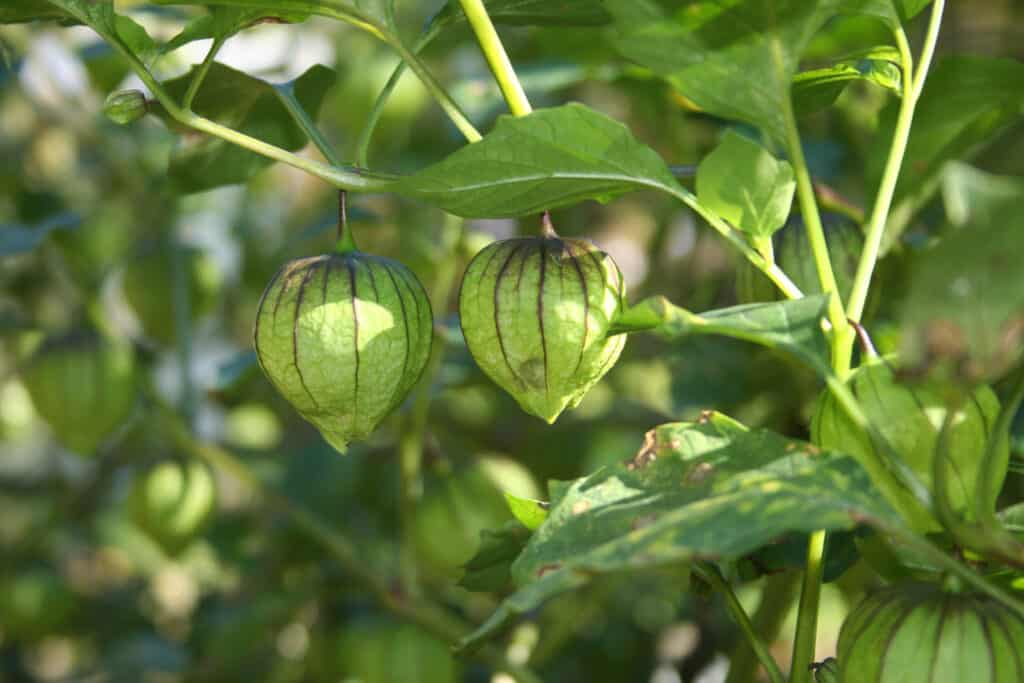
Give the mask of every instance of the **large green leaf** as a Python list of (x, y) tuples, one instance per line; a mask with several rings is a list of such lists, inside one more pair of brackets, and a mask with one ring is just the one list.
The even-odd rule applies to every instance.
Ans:
[(818, 295), (794, 300), (736, 306), (698, 315), (673, 305), (663, 297), (654, 297), (643, 301), (620, 314), (612, 333), (646, 330), (652, 330), (670, 339), (681, 339), (693, 335), (715, 335), (731, 337), (790, 353), (818, 371), (823, 376), (830, 376), (827, 344), (821, 329), (828, 305), (828, 296)]
[(941, 374), (944, 378), (975, 382), (990, 382), (1021, 361), (1024, 350), (1024, 256), (1024, 219), (1019, 211), (1019, 200), (1011, 200), (991, 212), (987, 223), (974, 223), (952, 233), (915, 264), (908, 278), (911, 288), (903, 309), (904, 359), (906, 364)]
[(651, 0), (606, 0), (606, 5), (614, 18), (617, 31), (616, 46), (624, 56), (648, 68), (705, 111), (729, 119), (744, 121), (759, 127), (775, 142), (782, 143), (786, 138), (783, 112), (800, 54), (818, 29), (836, 12), (840, 0), (729, 0), (694, 3), (672, 14)]
[(876, 17), (892, 27), (896, 27), (912, 18), (930, 4), (932, 0), (848, 0), (840, 10), (846, 13), (853, 13)]
[(865, 81), (879, 86), (896, 93), (900, 93), (901, 73), (898, 64), (898, 55), (893, 48), (882, 47), (871, 50), (867, 55), (841, 61), (831, 66), (803, 71), (795, 75), (792, 86), (792, 93), (794, 108), (799, 115), (811, 113), (831, 105), (847, 86), (854, 81)]
[(396, 182), (394, 190), (464, 217), (491, 217), (518, 216), (592, 199), (606, 200), (618, 194), (645, 187), (676, 193), (682, 190), (664, 162), (653, 150), (637, 141), (625, 126), (580, 104), (569, 104), (557, 108), (538, 110), (525, 117), (501, 117), (493, 130), (477, 143), (463, 147), (442, 161)]
[(549, 515), (512, 566), (512, 577), (521, 589), (504, 601), (493, 616), (461, 644), (466, 647), (493, 633), (521, 613), (536, 608), (549, 597), (583, 584), (601, 574), (679, 564), (701, 559), (736, 559), (789, 532), (844, 529), (877, 519), (896, 524), (898, 518), (873, 489), (865, 471), (849, 457), (821, 451), (811, 445), (765, 430), (749, 430), (727, 417), (712, 412), (697, 423), (669, 423), (651, 430), (635, 458), (623, 464), (607, 467), (563, 487), (553, 501)]
[[(895, 194), (892, 216), (887, 224), (882, 248), (888, 249), (899, 237), (913, 216), (937, 191), (943, 166), (947, 161), (964, 158), (996, 139), (999, 131), (1021, 118), (1024, 108), (1024, 64), (1015, 60), (968, 56), (942, 58), (929, 76), (915, 111), (914, 121)], [(869, 155), (870, 175), (879, 179), (890, 146), (899, 103), (893, 102), (883, 111), (875, 144)]]
[[(292, 118), (275, 86), (218, 63), (213, 63), (192, 107), (197, 113), (224, 125), (285, 149), (298, 150), (307, 143), (307, 136)], [(169, 173), (179, 191), (187, 193), (201, 191), (223, 185), (243, 182), (273, 162), (267, 158), (236, 146), (222, 139), (202, 136), (184, 139), (171, 156)], [(326, 67), (316, 64), (295, 80), (292, 90), (305, 111), (315, 117), (326, 91), (335, 81), (335, 73)], [(189, 73), (164, 84), (171, 96), (180, 100), (193, 76)]]
[(778, 160), (759, 144), (730, 130), (726, 132), (721, 142), (699, 165), (696, 180), (697, 197), (701, 203), (746, 233), (759, 238), (767, 238), (784, 224), (789, 215), (796, 186), (793, 170), (788, 162)]

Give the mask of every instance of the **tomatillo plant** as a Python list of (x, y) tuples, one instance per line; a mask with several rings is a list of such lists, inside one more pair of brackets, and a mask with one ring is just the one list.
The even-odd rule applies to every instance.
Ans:
[[(459, 681), (462, 665), (451, 652), (519, 680), (640, 680), (677, 665), (690, 678), (700, 669), (664, 636), (676, 621), (721, 633), (714, 616), (695, 619), (691, 593), (718, 595), (738, 638), (727, 683), (754, 681), (756, 668), (773, 683), (1022, 680), (1024, 518), (1012, 475), (1024, 394), (1024, 183), (965, 165), (1024, 111), (1024, 68), (1005, 59), (947, 56), (932, 68), (946, 6), (943, 0), (449, 0), (412, 39), (423, 3), (385, 0), (159, 0), (116, 7), (112, 0), (17, 1), (0, 8), (0, 23), (83, 24), (102, 39), (115, 66), (89, 62), (104, 97), (98, 128), (121, 140), (163, 135), (149, 117), (175, 134), (173, 148), (127, 161), (77, 117), (65, 123), (91, 145), (46, 133), (61, 113), (25, 126), (20, 99), (5, 130), (43, 132), (21, 146), (29, 156), (18, 201), (0, 201), (12, 229), (0, 236), (2, 253), (31, 254), (13, 266), (21, 315), (0, 321), (15, 332), (11, 388), (0, 382), (0, 434), (32, 433), (39, 440), (98, 457), (45, 485), (78, 489), (65, 509), (15, 519), (15, 530), (42, 556), (50, 515), (76, 516), (132, 471), (129, 517), (181, 565), (162, 573), (152, 569), (152, 642), (118, 641), (124, 654), (169, 647), (245, 620), (229, 602), (244, 567), (261, 566), (260, 582), (280, 580), (281, 600), (248, 615), (252, 631), (274, 635), (273, 680)], [(395, 70), (375, 100), (365, 98), (366, 73), (351, 73), (343, 95), (333, 92), (338, 75), (327, 65), (282, 70), (296, 75), (274, 84), (230, 64), (221, 51), (236, 35), (263, 23), (284, 35), (345, 24), (343, 64)], [(142, 253), (90, 221), (46, 216), (51, 197), (31, 183), (67, 184), (72, 208), (104, 195), (84, 182), (78, 159), (112, 167), (110, 184), (133, 194), (119, 209), (158, 247)], [(37, 665), (65, 618), (33, 630), (26, 623), (62, 594), (45, 581), (13, 582), (12, 639), (40, 645), (30, 656), (10, 657), (0, 621), (0, 659)], [(644, 633), (618, 664), (577, 662), (576, 623)], [(842, 624), (837, 656), (816, 664), (823, 581), (841, 578), (842, 592), (859, 603)], [(275, 204), (248, 201), (209, 235), (234, 195), (206, 191), (250, 181), (275, 161), (297, 174), (270, 175)], [(802, 137), (807, 118), (837, 116), (852, 142), (842, 154)], [(339, 191), (338, 237), (332, 251), (309, 246), (334, 220), (311, 220), (310, 198)], [(122, 553), (61, 551), (76, 587)], [(409, 108), (373, 138), (404, 72), (417, 78)], [(215, 373), (199, 356), (245, 330), (249, 347)], [(228, 575), (189, 583), (193, 601), (166, 599), (179, 567)], [(123, 524), (104, 517), (96, 532), (110, 546), (129, 546)], [(182, 74), (178, 50), (199, 40), (210, 41), (201, 61)], [(81, 235), (88, 278), (60, 276)], [(134, 311), (144, 342), (123, 343), (122, 308)], [(183, 626), (188, 613), (218, 604), (206, 629)], [(756, 612), (736, 586), (785, 573), (748, 589), (762, 591)], [(229, 680), (219, 659), (200, 662), (201, 676)], [(788, 672), (773, 656), (778, 638), (793, 643)], [(62, 255), (45, 247), (49, 232), (69, 234)], [(800, 583), (793, 634), (780, 634)], [(41, 438), (20, 423), (39, 417), (51, 426)], [(183, 461), (154, 466), (148, 453), (172, 453)], [(355, 219), (368, 219), (357, 249), (348, 209)], [(458, 56), (458, 69), (441, 70), (443, 48)], [(261, 512), (263, 504), (289, 521), (285, 531)], [(627, 604), (628, 618), (597, 617)], [(480, 55), (453, 47), (474, 38)], [(120, 274), (120, 289), (105, 287), (108, 272)], [(136, 431), (118, 428), (134, 412)]]

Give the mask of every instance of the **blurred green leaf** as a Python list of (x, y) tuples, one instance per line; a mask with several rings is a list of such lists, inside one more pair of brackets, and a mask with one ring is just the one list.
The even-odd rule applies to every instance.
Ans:
[(53, 6), (42, 0), (5, 0), (0, 9), (0, 24), (18, 23), (41, 20), (68, 20), (72, 16), (63, 10)]
[[(969, 56), (951, 56), (941, 60), (929, 75), (915, 111), (914, 121), (895, 194), (893, 209), (883, 241), (883, 249), (888, 249), (896, 242), (915, 214), (937, 191), (943, 166), (947, 161), (968, 157), (997, 138), (998, 132), (1021, 118), (1024, 108), (1024, 64), (1014, 60)], [(874, 144), (869, 154), (869, 175), (877, 183), (887, 156), (899, 104), (893, 101), (882, 113)]]
[(1024, 177), (1016, 176), (1001, 176), (984, 172), (965, 163), (953, 161), (945, 164), (941, 175), (942, 197), (948, 220), (956, 227), (969, 227), (973, 225), (989, 225), (1002, 218), (1003, 213), (1014, 210), (1011, 205), (1019, 206), (1024, 196)]
[[(216, 62), (211, 66), (203, 85), (196, 97), (193, 107), (197, 113), (224, 125), (285, 149), (296, 151), (307, 144), (307, 135), (293, 120), (275, 86)], [(182, 141), (171, 155), (169, 173), (177, 189), (183, 193), (197, 192), (224, 185), (243, 182), (272, 163), (268, 158), (238, 147), (222, 139), (203, 136), (196, 136)], [(335, 71), (321, 65), (314, 65), (294, 81), (294, 93), (305, 111), (315, 118), (326, 92), (336, 78)], [(191, 81), (194, 71), (164, 84), (171, 96), (180, 100)], [(171, 123), (170, 118), (161, 107), (156, 111)]]
[[(512, 25), (534, 25), (597, 26), (609, 23), (611, 17), (598, 1), (591, 0), (490, 0), (485, 3), (489, 14), (494, 22)], [(447, 24), (466, 20), (458, 0), (449, 0), (448, 4), (438, 14), (435, 20), (438, 24)]]
[(532, 531), (541, 525), (547, 516), (547, 509), (545, 504), (541, 501), (524, 498), (515, 495), (508, 492), (503, 492), (507, 503), (514, 517), (528, 529)]
[(785, 223), (790, 211), (796, 186), (793, 170), (788, 162), (779, 160), (757, 143), (729, 129), (715, 149), (700, 162), (696, 179), (696, 192), (700, 202), (744, 232), (754, 237), (769, 237)]
[(497, 593), (505, 589), (510, 585), (511, 579), (510, 569), (513, 561), (519, 556), (530, 536), (529, 530), (517, 522), (511, 521), (499, 530), (485, 530), (481, 532), (480, 544), (474, 556), (463, 566), (464, 574), (458, 585), (472, 591)]
[(823, 294), (794, 300), (737, 306), (713, 311), (698, 315), (673, 305), (663, 297), (654, 297), (644, 300), (620, 314), (612, 333), (651, 330), (669, 339), (683, 339), (693, 335), (719, 335), (743, 340), (792, 354), (824, 376), (831, 374), (827, 346), (822, 327), (829, 299)]
[(391, 10), (394, 0), (199, 0), (155, 0), (156, 4), (167, 5), (201, 5), (207, 7), (227, 7), (260, 10), (265, 14), (281, 17), (300, 15), (319, 15), (356, 23), (362, 23), (379, 31), (388, 30), (391, 26)]
[(933, 0), (851, 0), (843, 8), (844, 12), (854, 13), (873, 16), (882, 20), (891, 27), (897, 27), (914, 17), (930, 4)]
[(224, 40), (246, 28), (263, 22), (294, 23), (305, 21), (309, 13), (285, 12), (274, 13), (264, 9), (213, 6), (208, 13), (192, 19), (176, 36), (160, 47), (160, 53), (167, 53), (191, 42), (206, 39), (217, 39)]
[(525, 117), (502, 116), (494, 129), (478, 143), (461, 148), (445, 159), (395, 183), (394, 190), (463, 217), (495, 217), (519, 216), (576, 203), (584, 199), (607, 200), (616, 195), (645, 187), (673, 193), (681, 189), (662, 159), (650, 148), (638, 142), (624, 125), (582, 105), (574, 103), (551, 109), (537, 110)]
[(800, 55), (815, 33), (837, 10), (841, 3), (837, 0), (733, 0), (726, 2), (700, 3), (672, 13), (650, 0), (607, 0), (605, 4), (613, 15), (617, 29), (616, 46), (622, 54), (663, 78), (700, 109), (727, 119), (743, 121), (759, 127), (773, 142), (782, 143), (786, 138), (784, 112)]
[(901, 310), (904, 329), (903, 350), (905, 364), (918, 370), (939, 373), (943, 378), (969, 382), (990, 382), (1018, 363), (1024, 353), (1024, 275), (1020, 267), (1024, 254), (1024, 220), (1018, 210), (1019, 202), (1009, 202), (986, 224), (976, 224), (950, 234), (915, 263), (909, 273), (910, 291)]
[(874, 490), (865, 471), (850, 457), (821, 451), (811, 445), (765, 430), (748, 430), (721, 414), (710, 414), (697, 423), (668, 423), (650, 432), (637, 456), (629, 463), (607, 467), (574, 482), (552, 507), (548, 519), (534, 534), (512, 568), (513, 578), (522, 588), (505, 601), (486, 623), (461, 643), (464, 648), (494, 633), (517, 615), (534, 608), (553, 595), (582, 584), (601, 574), (681, 564), (699, 559), (738, 558), (786, 533), (850, 528), (875, 519), (897, 524), (895, 514)]

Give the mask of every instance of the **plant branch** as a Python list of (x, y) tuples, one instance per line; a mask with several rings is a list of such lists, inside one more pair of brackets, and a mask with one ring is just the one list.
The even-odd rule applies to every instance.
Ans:
[(465, 14), (476, 36), (479, 45), (505, 99), (514, 116), (524, 116), (533, 111), (509, 58), (489, 16), (482, 0), (459, 0)]
[(1001, 447), (1008, 439), (1012, 423), (1024, 398), (1024, 363), (1017, 369), (1008, 401), (1002, 404), (998, 417), (990, 433), (979, 468), (979, 475), (974, 493), (976, 506), (975, 517), (983, 526), (993, 528), (1003, 528), (993, 509), (983, 503), (989, 499), (989, 494), (994, 487), (995, 476), (1005, 474), (1005, 472), (997, 472), (997, 456)]
[(785, 683), (785, 679), (773, 657), (755, 629), (750, 619), (732, 588), (724, 579), (716, 567), (707, 563), (699, 562), (693, 565), (692, 570), (725, 597), (726, 605), (756, 656), (767, 673), (772, 683)]
[(810, 680), (810, 664), (814, 660), (821, 587), (823, 574), (825, 546), (827, 541), (827, 532), (820, 530), (810, 534), (797, 615), (797, 622), (792, 654), (790, 676), (791, 683), (800, 683)]
[[(797, 586), (796, 575), (793, 571), (766, 576), (760, 602), (752, 617), (754, 632), (760, 636), (763, 642), (774, 642), (795, 596)], [(729, 670), (725, 683), (747, 683), (755, 679), (759, 660), (748, 640), (739, 641), (732, 652), (729, 660)]]
[(414, 72), (468, 142), (472, 143), (481, 140), (482, 136), (458, 105), (426, 68), (420, 59), (408, 49), (397, 39), (385, 39), (398, 54), (401, 58)]
[(295, 96), (293, 87), (288, 84), (275, 87), (280, 99), (295, 122), (299, 125), (329, 163), (334, 167), (339, 168), (344, 166), (333, 148), (323, 135), (313, 120)]
[[(889, 153), (872, 210), (866, 228), (865, 244), (857, 268), (847, 308), (847, 318), (859, 323), (863, 313), (895, 191), (907, 146), (916, 105), (922, 91), (937, 41), (945, 0), (935, 0), (920, 63), (915, 72), (913, 58), (906, 35), (901, 27), (896, 29), (894, 33), (902, 64), (902, 97)], [(852, 339), (849, 347), (845, 352), (847, 356), (852, 353)]]
[(182, 108), (187, 111), (192, 111), (192, 105), (196, 95), (205, 79), (217, 53), (226, 41), (225, 36), (217, 36), (213, 41), (203, 61), (194, 74), (183, 97), (182, 104)]

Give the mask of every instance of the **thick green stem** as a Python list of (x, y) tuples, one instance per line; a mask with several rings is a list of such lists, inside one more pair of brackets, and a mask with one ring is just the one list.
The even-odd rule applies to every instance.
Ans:
[(729, 583), (725, 581), (716, 567), (706, 563), (695, 563), (692, 570), (724, 596), (727, 608), (743, 633), (748, 643), (768, 675), (772, 683), (785, 683), (785, 679), (773, 657), (768, 650)]
[(808, 683), (811, 679), (811, 664), (814, 660), (819, 607), (824, 561), (824, 553), (827, 540), (826, 531), (817, 531), (810, 535), (800, 597), (790, 674), (790, 683)]
[(511, 112), (516, 116), (525, 116), (531, 112), (532, 108), (484, 5), (483, 0), (459, 0), (464, 12), (476, 36), (477, 40)]
[[(902, 64), (902, 97), (889, 153), (872, 210), (865, 231), (865, 244), (859, 260), (846, 312), (848, 318), (856, 322), (861, 320), (869, 291), (872, 277), (879, 255), (880, 248), (909, 138), (915, 108), (925, 82), (937, 41), (944, 7), (944, 0), (934, 0), (932, 12), (920, 62), (915, 72), (913, 58), (906, 35), (901, 27), (896, 29), (894, 33)], [(843, 352), (847, 362), (852, 352), (852, 338)]]
[(203, 61), (192, 78), (182, 100), (182, 108), (188, 111), (192, 111), (192, 106), (194, 99), (206, 77), (216, 55), (227, 39), (222, 36), (217, 36), (213, 41)]

